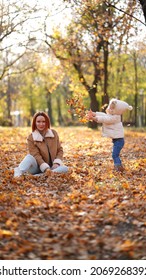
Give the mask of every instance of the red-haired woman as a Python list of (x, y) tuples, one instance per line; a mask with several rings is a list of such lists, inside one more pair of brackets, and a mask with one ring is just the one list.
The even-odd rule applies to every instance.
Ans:
[(63, 165), (62, 158), (63, 160), (63, 149), (59, 140), (59, 137), (57, 133), (54, 129), (50, 129), (50, 120), (48, 116), (45, 112), (37, 112), (34, 116), (32, 122), (32, 132), (27, 138), (29, 154), (25, 157), (19, 165), (19, 166), (14, 169), (14, 177), (18, 177), (22, 175), (26, 172), (28, 172), (32, 174), (39, 174), (44, 172), (48, 169), (52, 170), (54, 172), (66, 173), (68, 170), (67, 166)]

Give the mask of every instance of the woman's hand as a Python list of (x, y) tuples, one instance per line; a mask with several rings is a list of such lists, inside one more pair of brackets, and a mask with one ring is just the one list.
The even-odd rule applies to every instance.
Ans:
[(53, 170), (60, 166), (59, 164), (55, 163), (54, 163), (51, 169), (52, 170)]

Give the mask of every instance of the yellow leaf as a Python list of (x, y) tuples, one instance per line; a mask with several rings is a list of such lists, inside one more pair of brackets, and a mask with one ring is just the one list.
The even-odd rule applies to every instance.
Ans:
[(90, 179), (87, 183), (88, 188), (89, 187), (92, 187), (93, 186), (95, 182), (94, 183), (94, 179)]
[(123, 251), (128, 251), (133, 249), (134, 248), (135, 242), (132, 242), (132, 241), (128, 239), (129, 240), (125, 240), (125, 242), (121, 244), (120, 249)]
[(125, 189), (129, 188), (129, 183), (127, 182), (125, 182), (122, 184), (123, 188), (127, 188)]
[(27, 205), (34, 205), (38, 206), (42, 204), (41, 203), (39, 199), (31, 198), (33, 199), (31, 199), (27, 201)]
[(7, 230), (0, 230), (0, 236), (12, 236), (13, 234), (11, 231)]

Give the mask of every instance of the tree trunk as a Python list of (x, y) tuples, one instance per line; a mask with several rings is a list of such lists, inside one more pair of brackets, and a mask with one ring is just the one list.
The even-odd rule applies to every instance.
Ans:
[(52, 111), (52, 96), (49, 90), (47, 90), (46, 98), (47, 104), (48, 114), (50, 119), (51, 125), (54, 125), (54, 121)]
[(30, 114), (33, 118), (34, 113), (35, 115), (35, 110), (33, 101), (32, 94), (30, 96)]
[(60, 96), (57, 96), (57, 106), (58, 118), (58, 122), (60, 126), (63, 125), (63, 120), (61, 108)]
[(108, 58), (109, 54), (108, 49), (108, 42), (105, 42), (104, 45), (104, 95), (102, 97), (102, 105), (110, 103), (109, 102), (109, 98), (107, 90), (108, 86)]
[(12, 125), (12, 121), (11, 110), (11, 87), (10, 80), (10, 76), (8, 76), (8, 81), (6, 94), (7, 96), (7, 117), (10, 125)]
[(138, 108), (137, 110), (138, 106), (138, 85), (137, 87), (138, 83), (138, 79), (137, 66), (137, 59), (136, 54), (135, 52), (133, 56), (134, 60), (134, 64), (135, 78), (135, 127), (139, 126), (138, 125)]
[[(96, 98), (96, 88), (91, 88), (89, 93), (90, 99), (90, 107), (93, 112), (99, 111), (99, 103)], [(97, 128), (97, 122), (96, 122), (92, 121), (94, 122), (89, 122), (89, 125), (88, 126), (93, 129)]]

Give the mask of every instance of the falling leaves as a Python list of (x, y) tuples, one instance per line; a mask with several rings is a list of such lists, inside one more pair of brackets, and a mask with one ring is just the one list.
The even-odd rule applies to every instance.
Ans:
[(125, 136), (125, 145), (121, 154), (122, 161), (125, 167), (125, 172), (122, 174), (117, 174), (113, 172), (113, 162), (111, 156), (112, 143), (110, 139), (102, 138), (100, 131), (91, 129), (84, 127), (69, 127), (67, 128), (57, 128), (61, 140), (64, 148), (64, 162), (69, 168), (68, 174), (61, 174), (50, 172), (37, 176), (26, 174), (19, 178), (13, 178), (13, 168), (17, 166), (27, 152), (26, 143), (26, 138), (30, 131), (29, 128), (0, 128), (1, 139), (0, 160), (1, 169), (0, 186), (0, 259), (99, 259), (145, 259), (146, 234), (146, 138), (144, 133), (129, 131), (127, 130)]
[(76, 96), (73, 98), (66, 100), (67, 103), (70, 107), (71, 108), (67, 111), (72, 114), (73, 113), (78, 116), (79, 122), (83, 123), (87, 123), (88, 121), (86, 116), (87, 110), (84, 104), (83, 103), (82, 95), (80, 94), (77, 95), (79, 96)]

